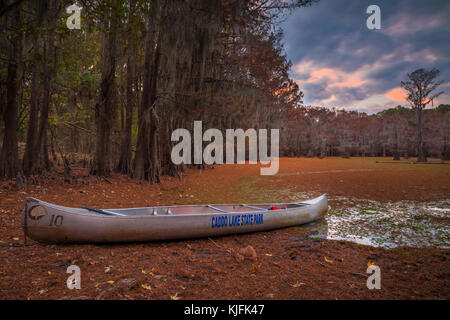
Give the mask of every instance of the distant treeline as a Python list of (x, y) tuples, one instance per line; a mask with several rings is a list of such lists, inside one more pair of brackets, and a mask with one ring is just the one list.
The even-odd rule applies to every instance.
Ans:
[[(319, 157), (332, 156), (391, 156), (395, 158), (417, 156), (417, 124), (415, 110), (408, 107), (397, 106), (396, 108), (387, 109), (372, 115), (357, 112), (316, 107), (306, 107), (296, 108), (291, 111), (288, 123), (281, 135), (281, 154), (288, 156), (315, 156)], [(450, 160), (450, 105), (442, 104), (436, 107), (424, 110), (424, 148), (426, 156), (441, 158), (445, 160)]]

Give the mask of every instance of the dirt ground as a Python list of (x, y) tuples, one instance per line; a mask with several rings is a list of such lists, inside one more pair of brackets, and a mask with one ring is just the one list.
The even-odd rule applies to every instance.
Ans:
[[(95, 245), (49, 245), (28, 240), (25, 245), (20, 222), (20, 213), (28, 196), (61, 205), (79, 207), (113, 208), (181, 204), (263, 202), (280, 202), (328, 193), (331, 199), (348, 198), (370, 199), (382, 202), (408, 200), (424, 202), (450, 198), (450, 164), (424, 164), (392, 163), (386, 158), (327, 158), (323, 159), (281, 158), (278, 176), (260, 176), (258, 165), (223, 165), (202, 171), (191, 169), (180, 179), (164, 176), (161, 184), (155, 185), (135, 181), (125, 176), (115, 174), (107, 180), (87, 176), (83, 168), (73, 169), (77, 176), (71, 184), (63, 183), (62, 174), (53, 174), (45, 179), (40, 177), (35, 185), (28, 185), (26, 190), (17, 190), (13, 181), (0, 182), (0, 299), (259, 299), (450, 299), (450, 265), (448, 261), (450, 250), (434, 248), (398, 248), (389, 250), (360, 245), (348, 242), (311, 239), (302, 228), (294, 227), (265, 232), (214, 238), (167, 242)], [(368, 275), (365, 271), (371, 262), (381, 268), (381, 290), (369, 290), (366, 285)], [(67, 267), (74, 264), (81, 268), (81, 290), (69, 290), (66, 285)], [(235, 254), (238, 250), (250, 246), (256, 251), (256, 257), (246, 257), (243, 261)], [(330, 207), (337, 205), (339, 200), (331, 200)]]

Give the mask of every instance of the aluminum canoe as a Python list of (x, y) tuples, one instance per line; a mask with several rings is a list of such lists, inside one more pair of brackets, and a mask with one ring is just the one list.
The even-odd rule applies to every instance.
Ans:
[(27, 237), (37, 241), (59, 243), (94, 243), (151, 241), (208, 237), (268, 230), (304, 224), (320, 219), (326, 214), (328, 207), (328, 202), (326, 194), (307, 201), (289, 203), (249, 204), (186, 205), (117, 209), (70, 208), (49, 203), (33, 198), (26, 198), (26, 206), (22, 213), (22, 226)]

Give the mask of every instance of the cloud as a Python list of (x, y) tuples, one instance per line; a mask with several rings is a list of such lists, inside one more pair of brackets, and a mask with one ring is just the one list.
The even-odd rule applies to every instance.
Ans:
[(392, 89), (385, 93), (384, 95), (391, 100), (396, 101), (402, 102), (402, 103), (406, 102), (406, 99), (407, 95), (405, 91), (399, 87)]
[[(304, 104), (309, 104), (336, 107), (358, 108), (362, 110), (378, 110), (406, 103), (399, 87), (401, 81), (406, 79), (407, 74), (418, 68), (430, 69), (435, 67), (442, 71), (439, 79), (450, 80), (450, 2), (445, 0), (420, 1), (416, 0), (378, 1), (381, 11), (381, 30), (369, 30), (366, 26), (366, 9), (373, 1), (365, 0), (348, 0), (344, 1), (321, 0), (318, 4), (295, 11), (282, 25), (285, 36), (285, 47), (288, 57), (293, 63), (291, 75), (305, 93)], [(450, 96), (446, 94), (438, 99), (442, 101)], [(446, 86), (446, 91), (450, 91), (450, 87)]]

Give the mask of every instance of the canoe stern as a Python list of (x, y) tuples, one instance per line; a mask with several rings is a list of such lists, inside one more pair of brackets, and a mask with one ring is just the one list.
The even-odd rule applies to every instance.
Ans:
[(328, 203), (327, 194), (323, 194), (323, 195), (313, 199), (301, 202), (302, 204), (306, 204), (311, 205), (311, 208), (313, 213), (311, 222), (312, 221), (320, 219), (324, 217), (328, 211)]

